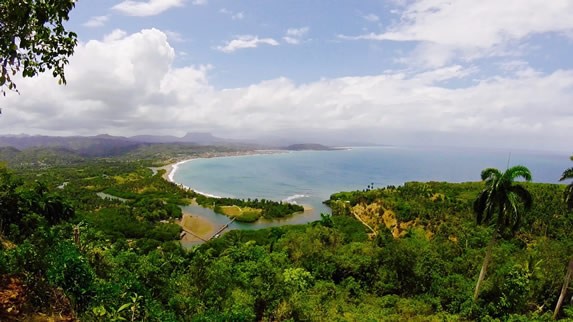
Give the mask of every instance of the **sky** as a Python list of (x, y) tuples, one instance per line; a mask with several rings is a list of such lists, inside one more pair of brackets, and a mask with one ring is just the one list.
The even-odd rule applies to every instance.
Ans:
[(105, 133), (124, 136), (147, 134), (183, 136), (186, 132), (210, 132), (218, 136), (237, 139), (275, 138), (332, 143), (366, 142), (380, 144), (443, 145), (510, 148), (572, 152), (571, 135), (573, 129), (573, 0), (312, 0), (241, 0), (79, 0), (71, 13), (67, 27), (78, 34), (79, 44), (66, 69), (67, 85), (61, 87), (49, 72), (37, 78), (17, 79), (19, 92), (0, 97), (0, 134), (92, 135)]

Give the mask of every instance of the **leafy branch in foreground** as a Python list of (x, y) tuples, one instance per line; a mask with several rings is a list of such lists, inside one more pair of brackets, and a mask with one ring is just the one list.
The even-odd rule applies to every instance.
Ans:
[(64, 67), (68, 62), (68, 57), (72, 55), (77, 42), (77, 37), (76, 33), (66, 30), (63, 23), (69, 19), (69, 12), (75, 7), (75, 0), (49, 0), (41, 1), (1, 0), (0, 5), (0, 60), (0, 91), (5, 95), (5, 89), (17, 91), (13, 77), (20, 72), (23, 77), (33, 77), (48, 70), (52, 70), (52, 75), (59, 79), (59, 83), (65, 84)]

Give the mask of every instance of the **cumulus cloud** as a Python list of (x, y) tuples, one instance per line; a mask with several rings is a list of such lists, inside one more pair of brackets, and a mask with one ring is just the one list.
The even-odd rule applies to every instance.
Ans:
[(83, 24), (84, 26), (93, 28), (97, 27), (101, 27), (105, 25), (105, 23), (109, 20), (109, 16), (105, 15), (103, 16), (97, 16), (91, 17), (88, 21)]
[(251, 48), (255, 48), (261, 45), (279, 46), (279, 43), (275, 39), (271, 38), (259, 38), (258, 36), (248, 35), (242, 35), (237, 37), (237, 38), (227, 42), (224, 46), (220, 46), (216, 47), (216, 49), (225, 53), (231, 53), (237, 50), (242, 49)]
[(530, 36), (550, 32), (564, 34), (573, 31), (573, 2), (566, 0), (547, 1), (543, 0), (485, 0), (481, 1), (467, 0), (450, 1), (446, 0), (418, 0), (402, 3), (403, 7), (398, 11), (400, 16), (399, 22), (390, 26), (382, 33), (370, 33), (357, 36), (341, 36), (345, 39), (389, 41), (414, 41), (420, 44), (416, 51), (409, 60), (414, 62), (429, 55), (435, 57), (428, 60), (429, 67), (446, 64), (456, 57), (460, 56), (466, 59), (474, 59), (487, 56), (503, 55)]
[[(371, 142), (396, 143), (399, 138), (408, 138), (410, 143), (419, 143), (433, 136), (440, 137), (439, 144), (487, 144), (501, 146), (517, 143), (526, 148), (569, 148), (569, 135), (573, 130), (573, 116), (570, 112), (570, 103), (573, 99), (573, 70), (560, 70), (550, 73), (522, 72), (532, 68), (517, 62), (508, 64), (507, 75), (474, 80), (476, 69), (453, 65), (421, 72), (407, 71), (389, 71), (378, 75), (325, 79), (299, 84), (281, 77), (243, 87), (230, 89), (216, 89), (209, 82), (210, 65), (177, 67), (173, 64), (176, 54), (163, 31), (152, 29), (131, 34), (117, 31), (101, 40), (93, 40), (79, 45), (67, 69), (68, 86), (58, 86), (50, 75), (17, 80), (21, 95), (9, 93), (3, 102), (2, 131), (10, 133), (77, 134), (95, 134), (104, 132), (117, 135), (129, 135), (146, 133), (179, 135), (190, 130), (211, 131), (228, 135), (246, 133), (255, 136), (281, 131), (288, 133), (303, 133), (312, 129), (314, 133), (351, 132)], [(447, 81), (465, 78), (468, 86), (448, 88)]]
[[(167, 10), (176, 7), (180, 7), (184, 5), (185, 0), (158, 0), (140, 1), (126, 0), (114, 6), (113, 9), (126, 15), (135, 16), (152, 16), (157, 15)], [(198, 5), (207, 2), (204, 0), (196, 0), (192, 3)]]
[(290, 28), (286, 31), (286, 35), (282, 39), (289, 44), (300, 44), (303, 40), (303, 39), (309, 31), (309, 27), (304, 27), (300, 28)]

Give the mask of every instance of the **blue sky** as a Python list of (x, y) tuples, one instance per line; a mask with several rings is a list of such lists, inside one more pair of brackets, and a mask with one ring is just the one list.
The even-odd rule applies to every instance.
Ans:
[[(73, 25), (83, 39), (100, 39), (117, 28), (131, 33), (147, 28), (156, 28), (168, 32), (170, 43), (179, 53), (174, 65), (180, 66), (191, 64), (209, 64), (216, 67), (209, 78), (216, 87), (247, 86), (251, 83), (280, 76), (299, 82), (306, 82), (325, 78), (378, 74), (386, 69), (396, 67), (393, 57), (404, 47), (394, 43), (382, 45), (366, 41), (347, 41), (340, 39), (339, 35), (359, 35), (366, 32), (380, 32), (383, 26), (400, 17), (390, 13), (392, 4), (368, 0), (358, 7), (356, 1), (339, 1), (335, 2), (319, 1), (229, 1), (206, 2), (201, 5), (193, 5), (191, 1), (179, 1), (184, 7), (175, 7), (153, 16), (128, 16), (114, 8), (118, 1), (79, 2), (73, 17)], [(246, 35), (277, 41), (277, 45), (261, 44), (255, 49), (238, 49), (232, 52), (223, 52), (217, 48), (225, 46), (228, 42)], [(99, 20), (93, 17), (107, 17), (103, 26), (87, 27), (86, 22)]]
[(65, 135), (109, 133), (117, 135), (152, 134), (181, 135), (188, 131), (207, 131), (232, 138), (287, 137), (328, 141), (345, 140), (392, 144), (419, 144), (516, 147), (535, 149), (571, 150), (569, 139), (573, 126), (573, 2), (566, 0), (467, 0), (261, 1), (171, 0), (82, 0), (77, 2), (68, 26), (79, 34), (80, 43), (67, 68), (68, 86), (60, 86), (48, 75), (18, 82), (21, 95), (8, 95), (2, 104), (9, 107), (0, 125), (3, 132)]

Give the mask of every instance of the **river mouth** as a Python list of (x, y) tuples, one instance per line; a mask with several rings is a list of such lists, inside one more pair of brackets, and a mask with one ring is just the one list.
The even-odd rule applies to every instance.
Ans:
[[(330, 214), (330, 208), (320, 203), (317, 208), (313, 205), (305, 206), (305, 211), (285, 218), (269, 220), (265, 219), (260, 219), (253, 223), (244, 223), (236, 221), (231, 222), (230, 218), (224, 215), (216, 213), (211, 209), (196, 205), (189, 205), (181, 207), (184, 216), (191, 216), (198, 217), (206, 221), (210, 225), (214, 227), (209, 233), (203, 234), (199, 234), (201, 238), (207, 240), (213, 237), (213, 234), (225, 225), (229, 224), (228, 228), (222, 231), (219, 235), (232, 230), (252, 230), (289, 225), (305, 224), (312, 221), (320, 220), (320, 214)], [(204, 243), (200, 238), (182, 238), (181, 243), (183, 247), (188, 248)], [(192, 231), (194, 227), (186, 227)]]
[[(294, 214), (286, 218), (280, 218), (269, 220), (262, 218), (253, 223), (244, 223), (235, 221), (229, 225), (229, 230), (237, 229), (246, 230), (250, 230), (289, 225), (303, 224), (321, 219), (319, 214), (324, 213), (330, 214), (330, 210), (327, 206), (323, 205), (319, 209), (312, 207), (305, 207), (305, 212)], [(216, 226), (221, 226), (227, 224), (231, 219), (224, 215), (216, 213), (211, 209), (202, 207), (197, 205), (182, 206), (182, 211), (196, 216), (200, 216)]]

